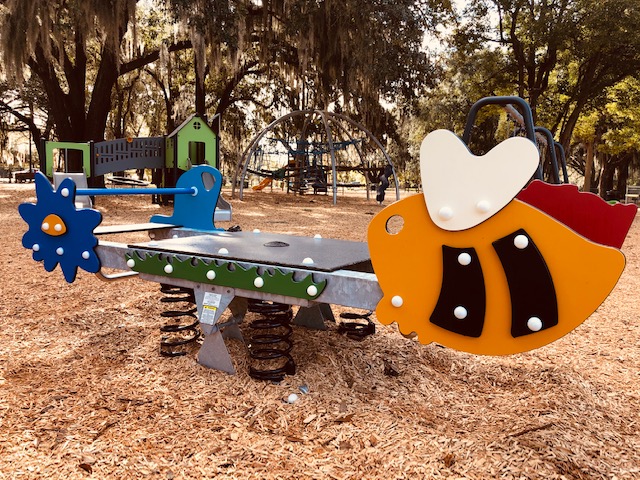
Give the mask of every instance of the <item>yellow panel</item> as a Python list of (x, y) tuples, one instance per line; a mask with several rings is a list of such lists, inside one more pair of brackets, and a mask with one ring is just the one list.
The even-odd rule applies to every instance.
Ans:
[[(471, 353), (495, 355), (518, 353), (537, 348), (556, 340), (575, 328), (591, 315), (612, 290), (624, 269), (625, 261), (621, 251), (588, 241), (552, 218), (527, 204), (514, 200), (495, 216), (471, 229), (455, 232), (445, 231), (439, 228), (430, 220), (423, 195), (415, 195), (393, 204), (381, 211), (369, 225), (368, 240), (373, 266), (384, 295), (376, 310), (378, 320), (386, 325), (396, 321), (403, 335), (415, 332), (422, 343), (436, 342), (446, 346)], [(491, 243), (522, 228), (535, 243), (546, 262), (554, 283), (558, 302), (558, 325), (518, 338), (511, 337), (511, 309), (509, 291), (504, 270)], [(432, 324), (429, 319), (439, 297), (442, 279), (442, 245), (460, 248), (475, 248), (484, 274), (486, 289), (486, 314), (484, 328), (481, 337), (473, 338), (454, 333)], [(403, 227), (397, 234), (390, 234), (386, 227), (388, 220), (397, 215), (405, 221)], [(400, 307), (392, 306), (392, 299), (397, 295), (404, 301)]]

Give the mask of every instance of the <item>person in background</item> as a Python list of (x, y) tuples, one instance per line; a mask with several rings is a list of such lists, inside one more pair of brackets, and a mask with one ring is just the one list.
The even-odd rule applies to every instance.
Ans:
[(379, 184), (377, 190), (376, 200), (381, 206), (383, 202), (385, 197), (385, 190), (389, 187), (390, 183), (390, 179), (393, 175), (393, 168), (391, 164), (387, 164), (381, 172), (378, 177), (380, 183)]

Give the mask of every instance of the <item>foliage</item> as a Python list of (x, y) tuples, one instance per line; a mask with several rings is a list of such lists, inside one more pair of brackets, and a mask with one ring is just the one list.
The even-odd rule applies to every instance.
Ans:
[[(615, 98), (611, 95), (627, 82), (638, 80), (640, 68), (640, 13), (634, 0), (471, 0), (460, 13), (440, 57), (442, 76), (426, 98), (422, 99), (412, 130), (421, 133), (445, 126), (460, 132), (469, 106), (479, 98), (492, 95), (519, 95), (529, 102), (533, 109), (535, 124), (548, 127), (559, 139), (566, 151), (574, 154), (574, 163), (580, 172), (584, 170), (582, 150), (571, 147), (581, 141), (592, 140), (600, 143), (598, 151), (612, 159), (624, 152), (637, 151), (632, 132), (636, 127), (632, 110), (625, 108), (624, 94), (634, 101), (630, 92), (621, 93)], [(509, 128), (509, 122), (488, 112), (479, 118), (472, 137), (480, 141), (480, 152)], [(627, 179), (622, 171), (618, 178)]]
[(474, 0), (465, 11), (466, 21), (454, 31), (453, 43), (461, 53), (471, 54), (492, 49), (502, 54), (509, 76), (506, 86), (511, 85), (511, 92), (528, 100), (534, 113), (534, 119), (560, 134), (561, 142), (567, 146), (578, 118), (587, 105), (601, 96), (604, 90), (628, 76), (636, 73), (640, 67), (640, 13), (634, 0)]
[[(169, 130), (195, 109), (208, 116), (233, 110), (232, 119), (248, 117), (267, 120), (279, 111), (307, 108), (333, 108), (353, 115), (376, 133), (398, 139), (393, 117), (381, 106), (381, 102), (410, 105), (423, 88), (433, 82), (435, 70), (422, 45), (424, 31), (442, 22), (450, 6), (447, 0), (347, 0), (299, 0), (284, 2), (280, 0), (149, 0), (79, 1), (8, 0), (0, 7), (2, 71), (20, 89), (25, 78), (38, 78), (46, 97), (43, 108), (51, 117), (57, 138), (68, 140), (100, 140), (106, 136), (135, 135), (144, 127), (154, 132)], [(229, 131), (239, 129), (230, 124)]]

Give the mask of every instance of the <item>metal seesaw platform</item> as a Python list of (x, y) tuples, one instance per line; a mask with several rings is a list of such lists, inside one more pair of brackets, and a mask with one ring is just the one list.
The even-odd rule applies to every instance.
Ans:
[[(247, 313), (247, 299), (264, 300), (300, 306), (294, 323), (317, 329), (325, 329), (324, 319), (333, 319), (329, 305), (340, 305), (373, 311), (383, 295), (372, 268), (367, 243), (261, 232), (232, 232), (220, 231), (204, 233), (180, 227), (162, 231), (163, 238), (129, 245), (101, 240), (96, 250), (103, 267), (138, 272), (141, 279), (194, 289), (200, 323), (205, 339), (198, 356), (198, 362), (206, 366), (231, 373), (235, 371), (223, 339), (223, 331), (228, 336), (240, 336), (238, 325)], [(229, 308), (232, 317), (222, 322), (222, 315)]]
[[(236, 232), (218, 231), (205, 234), (180, 238), (170, 238), (162, 240), (139, 243), (129, 246), (140, 251), (147, 250), (156, 252), (177, 253), (224, 260), (231, 260), (328, 272), (344, 269), (373, 272), (367, 243), (324, 238), (318, 238), (260, 232)], [(226, 249), (227, 253), (220, 253), (220, 249)], [(305, 259), (313, 260), (305, 262)]]

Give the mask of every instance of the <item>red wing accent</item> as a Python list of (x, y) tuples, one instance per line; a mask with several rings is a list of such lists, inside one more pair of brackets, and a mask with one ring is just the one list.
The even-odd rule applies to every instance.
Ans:
[(581, 235), (596, 243), (617, 248), (621, 248), (637, 212), (637, 206), (629, 204), (610, 204), (597, 195), (579, 191), (575, 185), (566, 184), (560, 185), (551, 185), (539, 180), (535, 180), (518, 194), (516, 198), (544, 212)]

